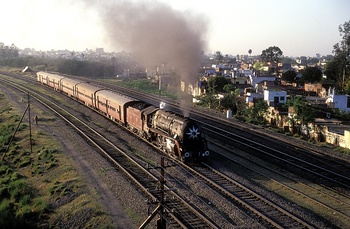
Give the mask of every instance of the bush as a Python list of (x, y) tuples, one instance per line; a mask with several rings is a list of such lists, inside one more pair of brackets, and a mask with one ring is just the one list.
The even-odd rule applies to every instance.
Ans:
[(2, 222), (3, 219), (9, 219), (9, 217), (11, 213), (11, 204), (9, 199), (3, 199), (0, 204), (0, 224), (3, 225)]
[(0, 137), (0, 145), (4, 146), (8, 145), (12, 136), (12, 134), (8, 133), (4, 133), (6, 134), (2, 134)]
[(26, 180), (20, 179), (10, 182), (10, 183), (8, 187), (10, 195), (12, 199), (17, 200), (23, 195), (27, 194), (31, 194), (31, 189), (25, 181)]
[(48, 208), (48, 204), (42, 199), (34, 199), (32, 206), (33, 204), (33, 211), (37, 212), (39, 216), (43, 214)]
[(25, 156), (25, 158), (24, 156), (20, 162), (19, 161), (18, 167), (21, 168), (25, 167), (31, 164), (31, 158), (29, 156)]

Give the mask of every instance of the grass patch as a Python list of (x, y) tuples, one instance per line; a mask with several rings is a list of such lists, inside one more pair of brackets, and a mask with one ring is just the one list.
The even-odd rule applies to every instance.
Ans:
[(137, 156), (143, 160), (143, 161), (148, 162), (146, 163), (152, 166), (155, 166), (154, 162), (148, 158), (143, 156), (142, 152), (141, 151), (137, 149), (133, 149), (133, 150)]
[(131, 208), (126, 208), (126, 213), (131, 220), (135, 222), (140, 222), (141, 219), (140, 218), (138, 214), (134, 212), (135, 211)]
[(337, 147), (337, 151), (341, 153), (346, 155), (350, 155), (350, 149), (348, 149), (341, 147)]
[[(20, 125), (13, 142), (11, 144), (4, 160), (0, 161), (0, 228), (48, 228), (52, 227), (57, 228), (61, 226), (65, 227), (82, 228), (111, 228), (112, 223), (108, 216), (102, 212), (100, 207), (97, 201), (98, 197), (86, 194), (87, 188), (72, 165), (71, 162), (62, 151), (58, 150), (61, 147), (55, 142), (54, 137), (40, 130), (31, 132), (34, 144), (32, 146), (33, 151), (29, 152), (30, 145), (28, 124), (23, 121)], [(4, 153), (24, 111), (12, 106), (4, 95), (0, 93), (0, 151)], [(49, 125), (56, 120), (51, 115), (44, 112), (36, 111), (34, 106), (33, 111), (40, 114), (39, 121), (50, 121)], [(69, 218), (62, 217), (69, 212)]]
[(67, 195), (68, 193), (73, 192), (74, 188), (74, 184), (70, 181), (66, 182), (62, 182), (56, 181), (48, 188), (49, 194), (52, 196), (61, 197)]
[[(158, 83), (152, 83), (152, 81), (148, 79), (138, 79), (118, 80), (114, 80), (110, 79), (104, 80), (100, 80), (106, 82), (113, 84), (124, 87), (132, 89), (138, 90), (152, 94), (159, 95), (159, 87)], [(178, 100), (180, 96), (178, 90), (175, 89), (171, 87), (168, 87), (164, 85), (162, 85), (161, 95), (174, 100)]]

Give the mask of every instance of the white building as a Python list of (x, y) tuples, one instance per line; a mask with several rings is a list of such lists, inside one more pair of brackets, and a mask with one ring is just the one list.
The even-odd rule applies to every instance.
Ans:
[(343, 111), (350, 112), (350, 96), (348, 95), (342, 95), (336, 94), (335, 88), (329, 88), (328, 92), (328, 96), (326, 101), (327, 105), (331, 108), (335, 108)]
[(269, 106), (274, 106), (272, 107), (280, 106), (286, 103), (287, 93), (286, 91), (276, 91), (264, 90), (264, 101), (266, 101)]
[(246, 104), (247, 102), (248, 104), (253, 102), (255, 98), (256, 99), (263, 99), (264, 97), (262, 93), (248, 92), (245, 95)]
[(270, 81), (274, 82), (276, 78), (276, 77), (271, 75), (269, 76), (262, 76), (250, 75), (249, 78), (250, 78), (250, 82), (252, 86), (252, 87), (256, 88), (256, 85), (264, 81)]

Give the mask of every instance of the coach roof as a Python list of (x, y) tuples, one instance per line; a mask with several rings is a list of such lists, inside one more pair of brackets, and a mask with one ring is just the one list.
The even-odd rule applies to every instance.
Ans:
[(106, 89), (96, 92), (96, 97), (97, 95), (100, 99), (102, 98), (106, 100), (113, 101), (117, 102), (121, 104), (125, 104), (129, 102), (134, 102), (139, 101), (139, 100), (129, 97), (125, 95), (120, 94), (109, 90), (105, 90)]
[(62, 84), (67, 85), (67, 84), (70, 85), (74, 85), (74, 86), (80, 83), (84, 83), (81, 81), (80, 81), (68, 78), (64, 78), (61, 80)]
[(79, 91), (89, 91), (91, 93), (96, 92), (100, 90), (102, 90), (104, 89), (99, 87), (86, 82), (83, 82), (79, 84), (78, 83), (77, 87)]

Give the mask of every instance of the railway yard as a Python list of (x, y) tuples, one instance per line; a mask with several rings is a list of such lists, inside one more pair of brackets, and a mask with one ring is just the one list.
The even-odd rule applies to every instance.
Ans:
[[(37, 82), (34, 74), (25, 76), (14, 74), (0, 73), (1, 86), (0, 90), (16, 109), (23, 112), (26, 108), (27, 93), (30, 92), (31, 108), (32, 117), (37, 117), (38, 124), (32, 126), (34, 133), (40, 133), (58, 143), (58, 150), (66, 156), (84, 181), (84, 191), (79, 193), (71, 193), (53, 203), (52, 211), (58, 213), (55, 217), (48, 216), (39, 224), (41, 228), (54, 227), (64, 228), (85, 227), (99, 227), (101, 222), (92, 221), (91, 218), (103, 215), (107, 224), (101, 226), (115, 228), (155, 228), (156, 222), (165, 224), (167, 228), (346, 228), (350, 223), (350, 157), (325, 146), (315, 145), (265, 129), (226, 119), (224, 115), (204, 108), (180, 108), (173, 101), (166, 101), (168, 108), (178, 112), (184, 109), (190, 109), (190, 117), (200, 124), (207, 140), (211, 159), (200, 165), (184, 164), (166, 155), (158, 149), (94, 111), (72, 99)], [(93, 196), (102, 213), (96, 214), (90, 211), (59, 213), (65, 203), (73, 202), (82, 193)], [(155, 105), (160, 103), (159, 97), (123, 88), (101, 81), (90, 83), (121, 92)]]

